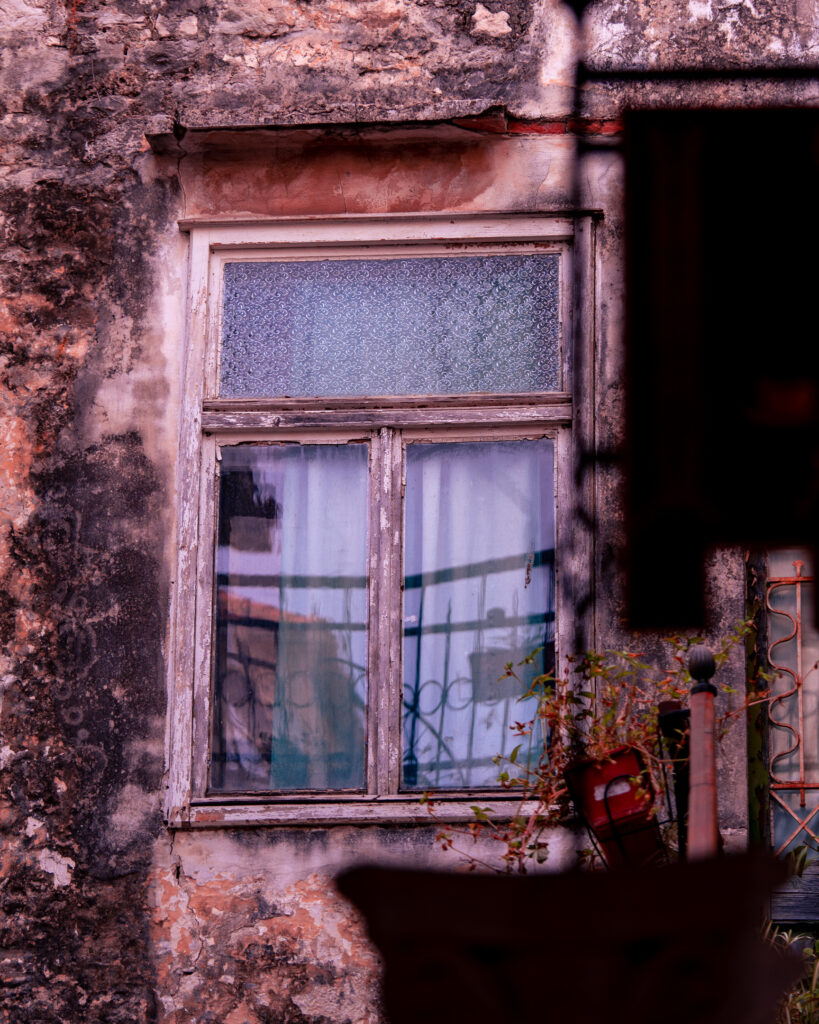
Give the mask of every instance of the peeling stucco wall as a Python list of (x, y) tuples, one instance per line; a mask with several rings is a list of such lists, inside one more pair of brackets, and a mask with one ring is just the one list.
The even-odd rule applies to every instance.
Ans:
[[(186, 246), (177, 218), (204, 211), (256, 214), (560, 208), (572, 203), (572, 68), (577, 44), (572, 13), (554, 0), (257, 0), (239, 6), (221, 0), (7, 0), (0, 14), (0, 187), (3, 241), (0, 313), (0, 544), (2, 653), (0, 731), (0, 1019), (12, 1022), (376, 1022), (378, 964), (353, 913), (336, 898), (327, 880), (339, 866), (363, 858), (420, 863), (434, 847), (432, 830), (402, 829), (170, 833), (162, 822), (169, 598), (174, 584), (175, 474)], [(817, 61), (819, 10), (808, 0), (599, 1), (585, 18), (586, 53), (596, 66)], [(620, 424), (620, 172), (616, 157), (600, 153), (583, 158), (580, 201), (605, 208), (597, 314), (601, 446), (617, 439)], [(651, 102), (819, 101), (816, 83), (754, 85), (588, 87), (579, 113), (613, 129), (627, 95)], [(620, 610), (616, 584), (618, 492), (603, 470), (598, 483), (600, 637), (617, 636)], [(311, 140), (254, 135), (255, 163), (199, 129), (349, 124), (339, 135), (317, 126)], [(741, 607), (739, 555), (727, 553), (714, 599), (716, 625), (733, 620)], [(725, 755), (732, 781), (725, 822), (741, 830), (742, 743)], [(377, 183), (357, 124), (381, 123)], [(176, 140), (151, 148), (145, 135)], [(464, 122), (494, 108), (490, 119)]]
[(271, 847), (252, 832), (244, 836), (224, 834), (202, 840), (180, 837), (170, 858), (164, 848), (151, 874), (148, 901), (162, 1019), (183, 1022), (306, 1021), (378, 1021), (378, 958), (367, 944), (361, 923), (345, 902), (331, 892), (327, 869), (333, 858), (325, 858), (323, 870), (305, 870), (304, 860), (313, 860), (310, 848), (322, 839), (314, 833), (294, 836)]

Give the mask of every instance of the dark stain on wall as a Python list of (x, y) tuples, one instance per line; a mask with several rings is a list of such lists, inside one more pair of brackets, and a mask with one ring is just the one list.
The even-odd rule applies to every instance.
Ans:
[(161, 740), (134, 754), (135, 740), (149, 741), (163, 707), (161, 660), (162, 610), (157, 544), (149, 535), (157, 498), (157, 479), (136, 435), (126, 435), (63, 457), (51, 457), (34, 475), (40, 506), (28, 529), (14, 541), (17, 564), (38, 576), (31, 594), (30, 614), (38, 623), (37, 635), (27, 637), (27, 657), (17, 660), (18, 684), (9, 692), (2, 719), (6, 766), (0, 778), (7, 814), (3, 822), (7, 838), (0, 893), (5, 919), (0, 932), (0, 946), (19, 974), (7, 1011), (9, 1021), (149, 1021), (155, 1019), (150, 958), (147, 954), (144, 891), (153, 837), (160, 827)]
[[(162, 718), (165, 700), (161, 645), (167, 606), (167, 581), (161, 568), (163, 483), (135, 431), (85, 445), (75, 426), (77, 376), (112, 356), (100, 326), (102, 310), (113, 303), (137, 313), (150, 286), (146, 261), (122, 222), (138, 215), (120, 181), (110, 181), (104, 189), (51, 180), (5, 194), (5, 307), (0, 327), (0, 389), (10, 441), (0, 458), (0, 471), (20, 481), (21, 500), (32, 514), (12, 519), (2, 562), (7, 585), (0, 612), (6, 662), (0, 759), (0, 825), (4, 843), (0, 868), (0, 1018), (12, 1024), (79, 1021), (149, 1022), (157, 1015), (145, 912), (145, 889), (153, 838), (161, 828)], [(162, 215), (162, 189), (155, 214)]]

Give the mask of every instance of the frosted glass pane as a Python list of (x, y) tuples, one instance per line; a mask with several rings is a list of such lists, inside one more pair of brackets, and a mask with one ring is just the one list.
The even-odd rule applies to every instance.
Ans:
[(435, 394), (546, 391), (559, 390), (558, 256), (552, 255), (500, 255), (487, 256), (241, 263), (226, 263), (224, 276), (220, 394), (227, 397)]
[(554, 448), (551, 440), (465, 443), (415, 444), (407, 445), (403, 649), (404, 689), (403, 716), (403, 789), (490, 787), (498, 785), (498, 769), (492, 758), (522, 743), (520, 761), (538, 757), (539, 734), (516, 738), (509, 726), (535, 717), (535, 699), (520, 700), (537, 671), (529, 666), (519, 669), (521, 681), (500, 678), (507, 663), (518, 662), (540, 647), (539, 674), (554, 665)]
[(368, 447), (364, 444), (339, 445), (243, 446), (222, 448), (216, 569), (216, 596), (211, 789), (222, 792), (316, 790), (360, 790), (364, 787), (367, 623), (367, 517)]

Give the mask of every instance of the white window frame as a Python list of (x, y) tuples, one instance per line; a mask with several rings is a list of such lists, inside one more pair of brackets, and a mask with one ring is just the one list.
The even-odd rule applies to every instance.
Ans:
[[(401, 645), (399, 631), (384, 624), (401, 621), (401, 533), (391, 528), (401, 517), (402, 443), (413, 440), (482, 440), (551, 438), (555, 441), (556, 535), (556, 658), (561, 671), (575, 631), (572, 594), (579, 578), (587, 586), (591, 569), (590, 541), (571, 522), (590, 494), (580, 495), (573, 479), (578, 446), (589, 448), (593, 385), (594, 221), (590, 215), (506, 215), (292, 218), (259, 222), (182, 221), (181, 230), (189, 231), (188, 316), (183, 346), (178, 489), (177, 567), (168, 654), (170, 701), (166, 819), (172, 827), (345, 823), (430, 822), (417, 792), (400, 793)], [(305, 441), (327, 443), (375, 437), (371, 469), (379, 481), (369, 519), (375, 524), (388, 492), (394, 504), (378, 539), (378, 572), (371, 580), (368, 696), (367, 794), (207, 794), (210, 730), (213, 558), (217, 501), (215, 468), (218, 445), (240, 441)], [(546, 394), (311, 398), (220, 399), (217, 394), (222, 271), (226, 261), (452, 255), (457, 251), (471, 254), (539, 252), (559, 255), (561, 391)], [(435, 809), (446, 821), (470, 820), (473, 801), (510, 810), (515, 797), (492, 790), (442, 791)]]

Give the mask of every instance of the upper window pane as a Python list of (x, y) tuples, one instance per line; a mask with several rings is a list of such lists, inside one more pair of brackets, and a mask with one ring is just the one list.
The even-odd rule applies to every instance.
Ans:
[(224, 265), (220, 393), (223, 397), (376, 395), (538, 392), (560, 390), (558, 255), (521, 254), (284, 262), (237, 262)]

